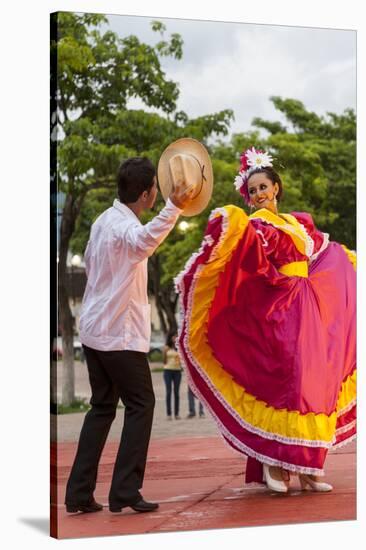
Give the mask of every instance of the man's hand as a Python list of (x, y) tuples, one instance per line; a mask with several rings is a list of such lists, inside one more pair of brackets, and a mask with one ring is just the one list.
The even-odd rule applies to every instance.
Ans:
[(186, 186), (185, 182), (183, 181), (177, 183), (172, 189), (171, 194), (170, 192), (169, 198), (177, 208), (183, 209), (188, 206), (196, 191), (196, 186), (192, 185)]

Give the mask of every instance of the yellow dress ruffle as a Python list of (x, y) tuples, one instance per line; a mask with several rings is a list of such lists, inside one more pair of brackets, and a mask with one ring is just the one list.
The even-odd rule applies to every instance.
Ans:
[[(292, 411), (285, 409), (276, 409), (265, 402), (257, 399), (234, 381), (215, 358), (207, 341), (205, 331), (201, 328), (207, 324), (210, 306), (214, 298), (220, 275), (235, 249), (239, 240), (248, 226), (249, 218), (241, 209), (230, 205), (213, 214), (213, 217), (223, 216), (223, 232), (214, 253), (215, 261), (204, 265), (195, 282), (191, 299), (191, 309), (187, 324), (187, 341), (188, 347), (195, 361), (215, 392), (223, 398), (232, 415), (256, 431), (262, 432), (264, 437), (283, 440), (289, 443), (307, 445), (317, 444), (330, 446), (334, 438), (337, 419), (337, 411), (329, 415), (312, 413), (302, 414), (298, 411)], [(337, 410), (345, 409), (356, 398), (356, 372), (343, 383), (339, 396)], [(305, 245), (304, 238), (290, 231), (288, 233), (295, 242), (304, 249)]]

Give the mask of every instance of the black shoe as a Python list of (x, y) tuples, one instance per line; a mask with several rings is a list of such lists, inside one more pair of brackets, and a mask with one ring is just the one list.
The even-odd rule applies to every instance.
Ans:
[(87, 513), (92, 513), (100, 511), (103, 509), (103, 505), (99, 504), (94, 500), (90, 503), (85, 505), (85, 504), (76, 505), (72, 504), (66, 504), (66, 511), (69, 513), (76, 513), (80, 511), (80, 512)]
[(109, 508), (110, 512), (116, 513), (121, 512), (123, 508), (127, 507), (131, 507), (134, 511), (142, 513), (145, 512), (150, 512), (155, 510), (159, 507), (159, 503), (153, 503), (145, 501), (143, 498), (136, 503), (132, 505), (116, 506), (110, 506)]
[(130, 507), (135, 511), (140, 512), (148, 512), (153, 511), (159, 508), (159, 504), (157, 503), (148, 502), (146, 501), (142, 498), (140, 501)]
[(196, 416), (195, 414), (191, 413), (189, 413), (186, 418), (188, 419), (193, 418)]

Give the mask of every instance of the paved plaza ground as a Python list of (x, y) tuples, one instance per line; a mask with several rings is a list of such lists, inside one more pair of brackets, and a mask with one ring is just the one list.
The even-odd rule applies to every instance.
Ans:
[[(158, 511), (146, 514), (135, 513), (130, 508), (123, 510), (121, 514), (111, 514), (108, 510), (108, 491), (123, 420), (123, 408), (119, 409), (102, 456), (95, 495), (96, 499), (104, 505), (103, 511), (93, 514), (67, 514), (63, 505), (66, 483), (76, 449), (76, 444), (84, 416), (83, 412), (57, 416), (58, 440), (52, 444), (51, 462), (52, 466), (52, 507), (51, 520), (59, 538), (72, 538), (96, 536), (153, 533), (219, 528), (285, 524), (356, 519), (356, 443), (329, 453), (326, 464), (327, 480), (334, 485), (332, 493), (317, 494), (310, 492), (301, 492), (297, 478), (292, 476), (290, 492), (284, 495), (270, 492), (262, 485), (244, 485), (245, 457), (229, 449), (218, 432), (215, 423), (207, 414), (205, 418), (185, 419), (188, 412), (186, 380), (183, 376), (181, 391), (181, 420), (166, 421), (164, 397), (165, 391), (161, 372), (153, 372), (153, 382), (156, 395), (156, 407), (143, 491), (144, 498), (160, 503)], [(81, 397), (89, 397), (89, 387), (86, 375), (86, 367), (79, 362), (76, 366), (76, 394)]]
[[(185, 375), (183, 373), (180, 391), (180, 412), (181, 420), (177, 420), (167, 421), (166, 417), (165, 400), (165, 389), (162, 372), (154, 372), (154, 368), (158, 368), (162, 366), (161, 364), (153, 364), (152, 378), (156, 400), (152, 433), (152, 439), (171, 437), (217, 435), (218, 433), (215, 422), (207, 413), (204, 418), (198, 418), (198, 403), (196, 399), (196, 409), (197, 417), (192, 419), (187, 420), (188, 410), (187, 384)], [(84, 417), (84, 413), (75, 413), (73, 414), (58, 415), (57, 420), (58, 429), (57, 438), (58, 441), (77, 441)], [(75, 368), (75, 379), (76, 395), (81, 398), (90, 399), (90, 388), (88, 380), (86, 366), (82, 363), (76, 361)], [(124, 411), (122, 407), (117, 410), (117, 415), (110, 432), (108, 441), (113, 441), (120, 438)], [(59, 386), (61, 389), (61, 363), (59, 363), (59, 369), (58, 374)]]

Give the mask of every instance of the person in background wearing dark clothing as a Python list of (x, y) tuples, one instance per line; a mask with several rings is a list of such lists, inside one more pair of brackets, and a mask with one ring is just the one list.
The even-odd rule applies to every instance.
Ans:
[[(193, 418), (196, 416), (195, 401), (196, 398), (192, 391), (190, 387), (188, 385), (188, 403), (189, 413), (186, 418)], [(199, 417), (202, 418), (205, 416), (204, 411), (203, 405), (202, 405), (201, 401), (198, 400), (199, 406)]]

